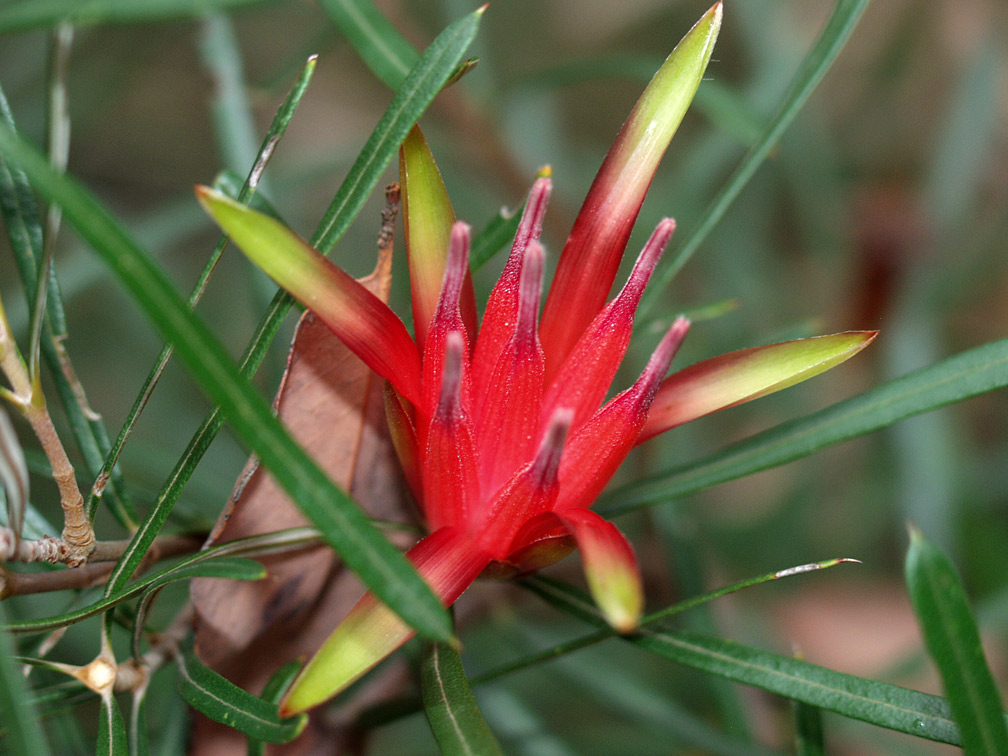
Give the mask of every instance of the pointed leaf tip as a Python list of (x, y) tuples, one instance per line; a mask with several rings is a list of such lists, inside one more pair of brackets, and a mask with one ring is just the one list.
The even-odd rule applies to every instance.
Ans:
[(671, 375), (662, 383), (637, 442), (640, 443), (676, 426), (713, 412), (747, 402), (789, 387), (821, 373), (845, 361), (859, 352), (874, 340), (878, 331), (855, 331), (786, 342), (736, 351), (695, 364)]

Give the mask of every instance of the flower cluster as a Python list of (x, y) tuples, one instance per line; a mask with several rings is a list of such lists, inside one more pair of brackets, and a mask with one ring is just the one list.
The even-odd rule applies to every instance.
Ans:
[[(671, 323), (636, 382), (605, 402), (630, 341), (636, 308), (676, 224), (668, 218), (657, 224), (620, 292), (606, 303), (633, 226), (655, 170), (704, 73), (720, 25), (721, 7), (718, 3), (688, 33), (656, 75), (624, 125), (593, 184), (566, 243), (540, 316), (545, 254), (538, 238), (552, 185), (549, 177), (539, 178), (531, 189), (508, 260), (479, 321), (468, 267), (470, 228), (454, 219), (444, 186), (423, 136), (415, 128), (402, 146), (401, 167), (413, 307), (414, 335), (388, 306), (277, 222), (253, 212), (208, 189), (199, 189), (201, 202), (248, 255), (328, 324), (344, 343), (387, 382), (386, 409), (395, 449), (431, 532), (408, 552), (411, 561), (446, 605), (453, 603), (480, 573), (518, 574), (537, 570), (579, 549), (591, 595), (612, 626), (621, 632), (634, 629), (644, 608), (640, 577), (632, 547), (614, 525), (589, 509), (634, 445), (695, 417), (767, 394), (827, 369), (862, 349), (874, 334), (851, 333), (750, 349), (709, 360), (666, 377), (671, 362), (690, 325), (683, 317)], [(355, 606), (307, 666), (282, 705), (286, 714), (304, 710), (343, 689), (407, 640), (414, 631), (369, 593)]]

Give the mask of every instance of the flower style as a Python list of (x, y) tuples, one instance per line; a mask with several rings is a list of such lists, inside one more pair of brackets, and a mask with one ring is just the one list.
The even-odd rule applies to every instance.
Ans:
[[(391, 309), (283, 226), (203, 187), (197, 191), (206, 208), (249, 256), (328, 325), (345, 344), (386, 381), (386, 409), (394, 446), (431, 532), (407, 556), (447, 606), (481, 574), (509, 575), (534, 571), (579, 549), (590, 593), (611, 625), (622, 633), (635, 629), (643, 608), (642, 583), (632, 547), (614, 525), (589, 509), (634, 445), (695, 417), (761, 396), (830, 368), (862, 349), (875, 334), (856, 332), (744, 350), (665, 376), (690, 324), (680, 316), (664, 334), (639, 378), (631, 386), (604, 402), (629, 344), (637, 305), (676, 224), (664, 218), (649, 237), (620, 293), (605, 303), (647, 188), (709, 61), (722, 16), (719, 2), (696, 24), (662, 66), (627, 120), (595, 179), (560, 257), (540, 319), (545, 254), (538, 238), (551, 189), (550, 177), (542, 177), (532, 186), (504, 272), (492, 291), (479, 325), (468, 263), (470, 227), (455, 221), (444, 186), (423, 136), (414, 128), (402, 147), (401, 168), (413, 309), (414, 337)], [(411, 637), (414, 630), (369, 593), (355, 606), (307, 666), (283, 703), (284, 713), (300, 712), (339, 692)]]

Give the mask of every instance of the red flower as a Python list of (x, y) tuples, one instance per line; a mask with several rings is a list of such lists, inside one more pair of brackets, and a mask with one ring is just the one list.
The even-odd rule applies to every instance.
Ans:
[[(875, 334), (852, 333), (756, 348), (709, 360), (665, 379), (671, 360), (688, 331), (689, 321), (679, 317), (664, 335), (637, 381), (604, 403), (630, 341), (635, 310), (676, 224), (669, 218), (658, 223), (619, 294), (604, 305), (650, 180), (705, 70), (720, 23), (720, 3), (699, 21), (658, 72), (624, 125), (591, 188), (562, 253), (540, 320), (544, 257), (539, 235), (551, 187), (550, 178), (540, 178), (531, 190), (506, 266), (488, 301), (479, 328), (468, 264), (470, 227), (454, 220), (444, 187), (422, 136), (416, 128), (403, 145), (401, 164), (416, 339), (388, 307), (276, 221), (257, 214), (208, 189), (199, 189), (201, 201), (247, 254), (323, 320), (366, 363), (387, 381), (387, 414), (396, 449), (431, 532), (408, 552), (410, 560), (448, 606), (482, 573), (519, 574), (551, 564), (578, 547), (592, 595), (609, 622), (621, 632), (634, 629), (644, 608), (640, 577), (632, 547), (614, 525), (589, 509), (635, 444), (695, 417), (760, 396), (825, 370), (862, 349)], [(411, 637), (414, 631), (369, 593), (357, 604), (307, 666), (282, 705), (286, 714), (304, 710), (334, 695)]]

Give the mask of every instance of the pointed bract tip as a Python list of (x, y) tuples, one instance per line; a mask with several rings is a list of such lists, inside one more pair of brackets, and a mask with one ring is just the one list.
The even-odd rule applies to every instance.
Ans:
[(547, 164), (540, 167), (535, 174), (537, 179), (547, 178), (551, 178), (553, 173), (551, 165)]
[(631, 273), (620, 296), (627, 296), (635, 300), (639, 299), (662, 255), (676, 227), (676, 221), (671, 218), (665, 218), (658, 224), (639, 255)]
[(688, 333), (691, 324), (689, 319), (683, 316), (679, 316), (670, 327), (652, 354), (642, 376), (642, 383), (652, 384), (656, 390), (658, 383), (664, 378), (674, 357)]
[(478, 8), (475, 12), (478, 15), (482, 16), (490, 6), (489, 1)]

